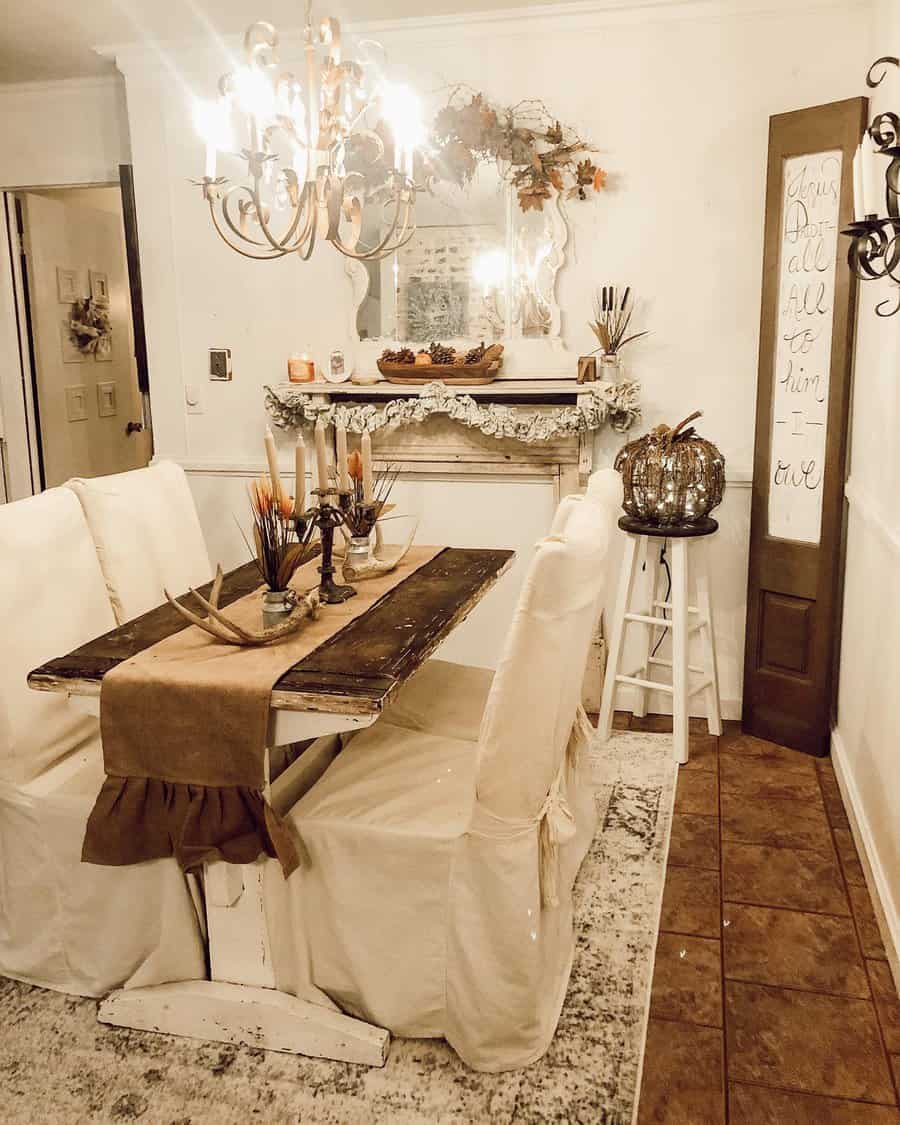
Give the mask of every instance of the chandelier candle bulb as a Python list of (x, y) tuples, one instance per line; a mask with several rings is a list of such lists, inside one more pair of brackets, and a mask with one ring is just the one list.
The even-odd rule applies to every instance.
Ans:
[(266, 426), (265, 448), (271, 484), (274, 497), (279, 500), (283, 495), (277, 459), (277, 453), (273, 434), (270, 427)]
[(338, 422), (335, 427), (336, 447), (336, 455), (338, 470), (338, 486), (341, 491), (350, 492), (350, 480), (348, 470), (347, 433), (345, 426)]
[(301, 434), (298, 435), (295, 448), (295, 489), (294, 518), (301, 518), (306, 508), (306, 449), (304, 440)]
[(361, 443), (363, 486), (363, 498), (365, 503), (372, 503), (374, 496), (372, 461), (372, 447), (371, 436), (367, 430), (362, 435)]

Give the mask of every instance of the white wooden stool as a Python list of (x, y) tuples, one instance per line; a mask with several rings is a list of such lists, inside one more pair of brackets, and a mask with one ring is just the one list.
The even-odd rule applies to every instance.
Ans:
[[(716, 520), (709, 518), (695, 524), (664, 528), (652, 527), (623, 516), (618, 525), (626, 534), (625, 552), (610, 634), (608, 656), (599, 721), (600, 741), (606, 741), (611, 733), (617, 684), (628, 684), (638, 689), (633, 714), (642, 718), (646, 713), (648, 692), (659, 691), (672, 695), (674, 750), (676, 762), (687, 763), (689, 754), (689, 704), (691, 697), (703, 691), (709, 732), (715, 735), (722, 734), (718, 679), (708, 565), (708, 537), (718, 529)], [(621, 670), (626, 629), (629, 622), (644, 625), (640, 664), (634, 674), (624, 674)], [(671, 557), (671, 599), (662, 601), (658, 543), (669, 540)], [(649, 597), (645, 612), (630, 612), (635, 585), (646, 564), (651, 568), (647, 585)], [(657, 646), (666, 629), (671, 631), (671, 659), (656, 657)], [(690, 664), (690, 638), (699, 632), (702, 650), (699, 665)], [(654, 667), (672, 668), (672, 683), (652, 680)], [(689, 605), (689, 553), (696, 589), (696, 605)], [(688, 682), (692, 673), (701, 678), (692, 685)]]

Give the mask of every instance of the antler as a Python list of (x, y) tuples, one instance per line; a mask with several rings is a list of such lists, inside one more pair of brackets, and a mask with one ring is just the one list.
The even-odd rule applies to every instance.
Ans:
[(299, 597), (296, 607), (289, 618), (279, 625), (257, 632), (245, 629), (224, 615), (218, 608), (218, 602), (221, 591), (223, 576), (221, 566), (218, 566), (209, 601), (191, 587), (189, 592), (207, 612), (208, 616), (204, 617), (190, 610), (164, 590), (167, 600), (187, 622), (202, 629), (219, 641), (238, 646), (262, 646), (283, 638), (299, 630), (305, 620), (316, 616), (319, 605), (318, 587), (314, 588), (308, 593)]
[(382, 544), (380, 525), (376, 522), (375, 529), (376, 539), (375, 554), (373, 558), (357, 567), (351, 565), (344, 561), (342, 568), (343, 576), (346, 581), (357, 581), (379, 576), (389, 573), (395, 569), (409, 551), (416, 533), (418, 525), (418, 519), (416, 519), (405, 543), (393, 557), (386, 559), (378, 557), (377, 553)]

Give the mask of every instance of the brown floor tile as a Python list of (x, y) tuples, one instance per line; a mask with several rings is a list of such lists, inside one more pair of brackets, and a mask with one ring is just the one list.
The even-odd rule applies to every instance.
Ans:
[(631, 715), (627, 712), (615, 711), (613, 718), (613, 729), (624, 730), (630, 729), (630, 723)]
[(680, 770), (678, 776), (674, 812), (714, 817), (718, 816), (718, 778), (716, 773), (703, 770), (686, 771)]
[(873, 995), (887, 1050), (892, 1053), (900, 1054), (900, 1002), (889, 965), (886, 961), (868, 960), (867, 965)]
[(851, 917), (841, 918), (725, 902), (723, 913), (724, 961), (726, 978), (756, 983), (863, 998), (869, 998), (870, 993), (864, 965), (858, 949), (855, 931)]
[(805, 1094), (783, 1092), (759, 1087), (731, 1084), (729, 1088), (730, 1125), (900, 1125), (900, 1112), (895, 1108)]
[(745, 760), (752, 758), (758, 761), (767, 761), (778, 765), (783, 769), (815, 775), (815, 761), (812, 757), (768, 741), (736, 731), (725, 729), (719, 743), (720, 752), (738, 756)]
[(851, 830), (846, 828), (834, 828), (834, 836), (838, 854), (846, 882), (852, 885), (865, 886), (865, 876)]
[(742, 757), (733, 753), (720, 753), (720, 779), (723, 792), (732, 792), (744, 798), (762, 802), (781, 799), (791, 799), (821, 805), (822, 798), (815, 770), (808, 771), (786, 767), (783, 763), (767, 758), (750, 756)]
[(848, 889), (852, 911), (856, 924), (864, 957), (886, 960), (886, 953), (878, 924), (867, 887), (851, 885)]
[(718, 1027), (722, 1025), (721, 960), (720, 941), (677, 934), (660, 933), (657, 946), (652, 988), (650, 1015), (657, 1018)]
[(713, 817), (677, 813), (673, 816), (670, 846), (668, 860), (668, 865), (685, 865), (719, 870), (719, 834), (718, 823)]
[(662, 715), (654, 714), (641, 717), (631, 714), (630, 719), (630, 730), (653, 733), (671, 733), (673, 728), (671, 715)]
[(729, 981), (726, 985), (726, 1033), (728, 1049), (729, 1079), (830, 1096), (894, 1104), (894, 1091), (877, 1026), (874, 1007), (870, 1001), (832, 997)]
[(818, 778), (823, 794), (827, 797), (834, 797), (840, 799), (842, 796), (836, 776), (832, 766), (831, 770), (823, 769), (818, 769)]
[(831, 832), (824, 810), (820, 805), (798, 800), (755, 800), (723, 789), (721, 801), (722, 838), (739, 842), (814, 850), (833, 855)]
[(716, 938), (720, 937), (720, 925), (721, 909), (718, 871), (686, 867), (672, 867), (667, 872), (663, 898), (660, 930)]
[(707, 733), (693, 734), (689, 735), (689, 761), (681, 767), (681, 771), (718, 771), (718, 738)]
[(723, 1077), (723, 1036), (720, 1030), (650, 1019), (648, 1029), (637, 1125), (725, 1125), (725, 1101)]
[(837, 859), (820, 853), (784, 848), (773, 848), (722, 841), (724, 879), (723, 896), (726, 900), (770, 906), (778, 906), (794, 910), (842, 915), (850, 914)]
[(891, 1055), (890, 1058), (891, 1065), (894, 1077), (895, 1087), (900, 1095), (900, 1055)]
[(846, 814), (841, 796), (830, 796), (827, 792), (824, 796), (824, 803), (829, 822), (833, 827), (849, 829), (849, 821)]

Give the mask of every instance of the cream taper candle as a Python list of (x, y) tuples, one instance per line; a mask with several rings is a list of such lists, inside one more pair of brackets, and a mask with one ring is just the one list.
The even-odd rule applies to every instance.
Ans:
[(363, 498), (365, 503), (371, 503), (374, 498), (374, 490), (372, 460), (372, 449), (371, 436), (367, 430), (362, 435), (361, 445), (363, 484)]
[(273, 433), (267, 425), (265, 437), (265, 448), (270, 478), (272, 486), (273, 496), (276, 500), (280, 500), (283, 494), (278, 466), (276, 450)]
[(338, 422), (335, 429), (336, 439), (336, 453), (338, 473), (338, 486), (341, 491), (349, 491), (351, 486), (348, 469), (347, 436), (346, 426)]
[(302, 434), (298, 434), (295, 449), (295, 490), (294, 513), (295, 518), (302, 516), (306, 506), (306, 448)]
[(317, 487), (321, 490), (328, 490), (330, 486), (328, 476), (325, 431), (325, 422), (320, 418), (315, 425), (315, 446), (317, 469)]

